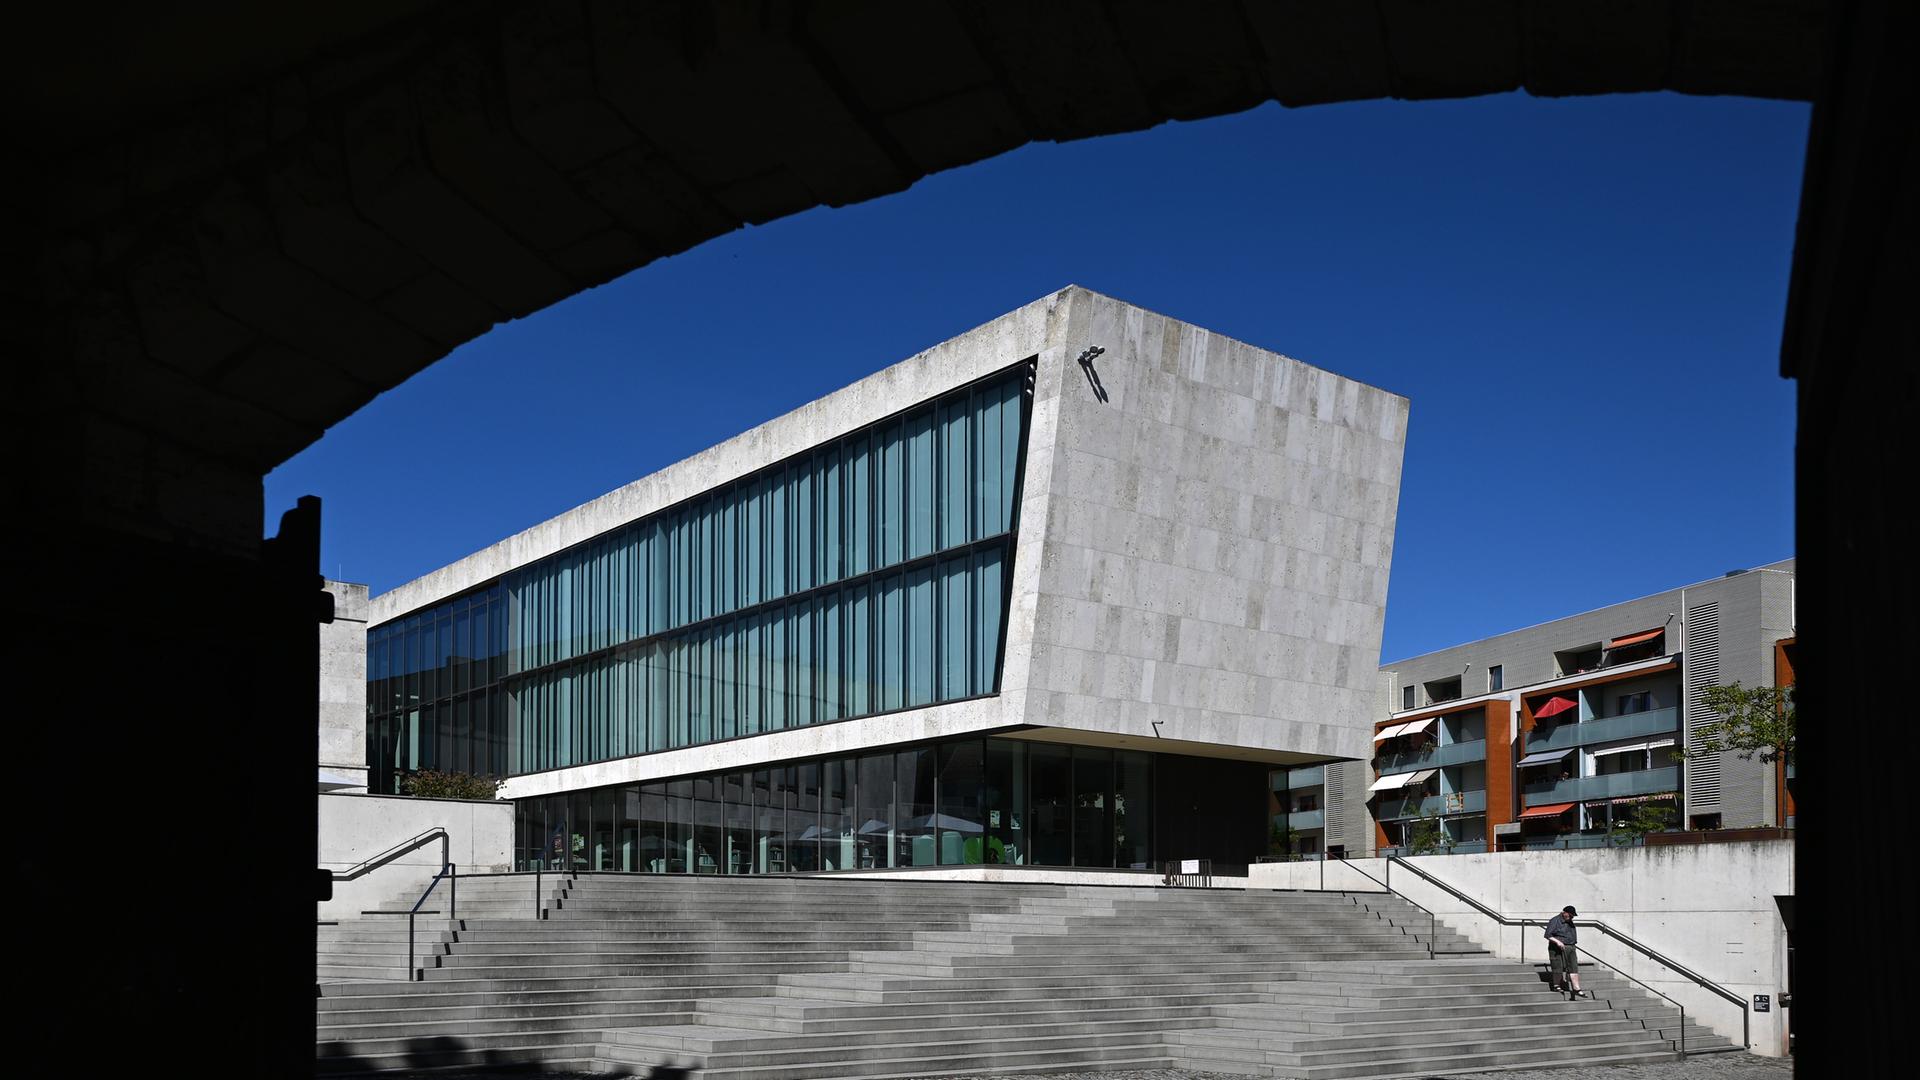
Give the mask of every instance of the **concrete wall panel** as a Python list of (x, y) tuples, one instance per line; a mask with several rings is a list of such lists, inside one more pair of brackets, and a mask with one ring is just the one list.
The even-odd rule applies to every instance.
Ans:
[[(319, 794), (320, 867), (338, 872), (349, 869), (433, 828), (446, 828), (450, 838), (449, 857), (464, 873), (509, 870), (513, 859), (513, 807), (509, 802), (426, 799), (346, 793)], [(441, 847), (436, 843), (413, 852), (352, 882), (335, 882), (333, 900), (319, 904), (320, 919), (355, 918), (362, 911), (405, 899), (409, 904), (418, 897), (440, 867)]]

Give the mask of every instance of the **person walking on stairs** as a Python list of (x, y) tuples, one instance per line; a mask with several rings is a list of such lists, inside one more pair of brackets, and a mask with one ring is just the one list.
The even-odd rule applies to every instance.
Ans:
[(1583, 996), (1592, 999), (1592, 992), (1581, 990), (1578, 970), (1577, 947), (1577, 930), (1574, 924), (1577, 911), (1571, 904), (1546, 923), (1545, 936), (1548, 944), (1550, 983), (1555, 992), (1566, 991), (1570, 1002)]

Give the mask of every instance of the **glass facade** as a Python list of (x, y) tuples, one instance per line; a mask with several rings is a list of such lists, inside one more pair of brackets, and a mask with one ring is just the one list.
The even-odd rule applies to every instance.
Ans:
[(961, 738), (907, 748), (520, 800), (516, 804), (516, 868), (672, 873), (753, 874), (980, 864), (1026, 864), (1150, 869), (1155, 857), (1156, 754), (991, 738)]
[[(480, 590), (373, 628), (369, 634), (369, 765), (372, 790), (389, 793), (409, 770), (435, 768), (501, 775), (522, 774), (997, 693), (1027, 407), (1028, 364), (1023, 364), (519, 569)], [(823, 853), (768, 840), (758, 824), (721, 816), (684, 818), (687, 837), (653, 836), (661, 852), (706, 836), (710, 859), (741, 857), (760, 866)], [(735, 806), (726, 795), (662, 792), (663, 807)], [(755, 775), (742, 790), (773, 800), (803, 778)], [(581, 839), (590, 851), (622, 851), (619, 826)], [(914, 774), (911, 795), (931, 800), (934, 785)], [(802, 788), (819, 799), (825, 776)]]

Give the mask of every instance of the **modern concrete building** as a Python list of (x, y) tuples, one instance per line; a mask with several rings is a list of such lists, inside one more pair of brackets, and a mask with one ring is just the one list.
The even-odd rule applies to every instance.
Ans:
[(438, 767), (502, 774), (517, 809), (516, 864), (646, 872), (758, 873), (1001, 863), (1141, 868), (1175, 857), (1246, 863), (1268, 851), (1269, 770), (1366, 757), (1408, 410), (1406, 399), (1072, 286), (370, 601), (368, 762), (376, 794), (412, 768)]
[(1728, 752), (1678, 757), (1676, 747), (1697, 748), (1699, 728), (1717, 719), (1700, 701), (1705, 688), (1716, 684), (1787, 685), (1793, 681), (1795, 563), (1787, 560), (1382, 666), (1371, 766), (1358, 762), (1326, 767), (1328, 777), (1340, 776), (1343, 830), (1336, 839), (1349, 852), (1402, 850), (1412, 823), (1424, 816), (1439, 818), (1446, 848), (1458, 852), (1606, 844), (1611, 822), (1641, 803), (1670, 807), (1677, 827), (1711, 829), (1792, 824), (1791, 777), (1786, 768)]

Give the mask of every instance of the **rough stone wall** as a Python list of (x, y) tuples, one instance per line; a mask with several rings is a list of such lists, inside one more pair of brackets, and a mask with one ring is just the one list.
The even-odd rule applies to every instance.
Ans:
[(334, 619), (320, 628), (319, 765), (321, 771), (359, 779), (359, 788), (365, 788), (367, 765), (366, 743), (368, 586), (328, 580), (324, 589), (334, 597)]
[[(1076, 289), (1062, 359), (1041, 367), (1041, 394), (1057, 404), (1052, 445), (1030, 445), (1029, 455), (1051, 454), (1043, 559), (1038, 580), (1026, 722), (1149, 740), (1162, 739), (1341, 758), (1366, 757), (1409, 403), (1407, 399), (1103, 296)], [(1079, 363), (1091, 346), (1105, 351)]]

